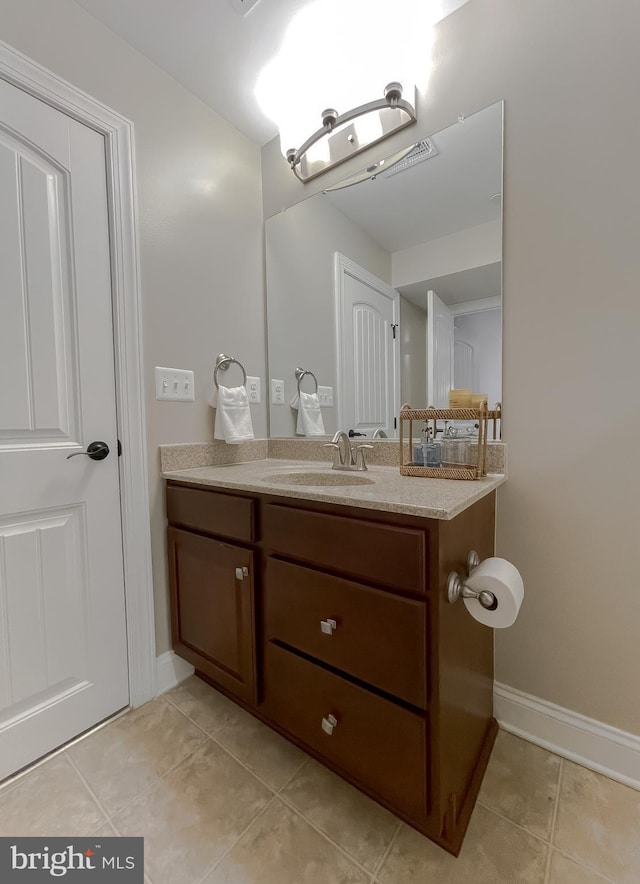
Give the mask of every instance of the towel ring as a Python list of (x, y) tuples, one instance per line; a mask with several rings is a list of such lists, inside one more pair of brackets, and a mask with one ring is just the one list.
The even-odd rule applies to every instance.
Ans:
[(243, 365), (234, 357), (223, 354), (219, 354), (216, 359), (216, 363), (213, 376), (214, 382), (216, 389), (219, 389), (218, 379), (217, 376), (219, 370), (225, 371), (228, 370), (229, 366), (234, 363), (239, 366), (243, 374), (243, 385), (246, 386), (247, 376)]
[(315, 383), (315, 388), (314, 393), (317, 393), (318, 389), (318, 382), (316, 377), (313, 372), (298, 367), (295, 371), (295, 376), (297, 380), (297, 384), (298, 394), (302, 393), (301, 392), (301, 383), (304, 377), (304, 376), (308, 375), (312, 377)]

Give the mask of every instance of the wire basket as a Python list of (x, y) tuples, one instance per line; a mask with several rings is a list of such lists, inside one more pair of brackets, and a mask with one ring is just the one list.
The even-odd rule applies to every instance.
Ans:
[[(501, 410), (491, 411), (484, 409), (459, 408), (449, 409), (413, 409), (404, 406), (399, 414), (400, 473), (407, 476), (462, 480), (475, 480), (487, 475), (487, 447), (489, 427), (489, 421), (493, 421), (493, 434), (496, 439), (497, 424), (501, 419)], [(433, 422), (434, 439), (436, 432), (436, 424), (438, 420), (443, 421), (459, 420), (474, 421), (478, 426), (477, 446), (476, 463), (465, 463), (447, 462), (441, 467), (417, 465), (410, 461), (405, 462), (404, 429), (405, 422), (409, 422), (408, 443), (409, 459), (413, 455), (413, 421)]]

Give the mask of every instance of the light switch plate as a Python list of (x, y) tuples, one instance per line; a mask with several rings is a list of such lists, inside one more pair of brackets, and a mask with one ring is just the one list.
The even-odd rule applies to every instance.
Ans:
[(327, 386), (318, 386), (318, 395), (319, 403), (321, 407), (329, 407), (333, 406), (333, 387)]
[(284, 381), (279, 379), (271, 379), (271, 403), (274, 404), (284, 405)]
[(160, 400), (175, 401), (195, 401), (195, 396), (194, 373), (190, 370), (185, 370), (162, 367), (155, 367), (155, 376), (156, 399)]
[(248, 396), (248, 400), (250, 404), (259, 404), (261, 401), (261, 379), (258, 377), (251, 377), (247, 376), (246, 383), (246, 388)]

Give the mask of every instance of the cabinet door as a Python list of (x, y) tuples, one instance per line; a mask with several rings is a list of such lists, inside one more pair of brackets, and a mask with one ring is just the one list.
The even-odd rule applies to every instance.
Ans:
[(254, 554), (250, 551), (169, 526), (168, 535), (173, 647), (177, 653), (222, 687), (246, 701), (255, 703), (256, 678), (254, 624)]

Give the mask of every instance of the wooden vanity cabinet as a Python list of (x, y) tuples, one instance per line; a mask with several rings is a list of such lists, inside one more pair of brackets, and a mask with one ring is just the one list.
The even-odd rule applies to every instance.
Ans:
[[(170, 485), (167, 490), (169, 580), (171, 608), (172, 643), (175, 652), (192, 664), (196, 670), (236, 697), (254, 705), (257, 700), (255, 614), (256, 552), (231, 540), (254, 540), (254, 506), (251, 500), (229, 497), (211, 492)], [(200, 532), (217, 533), (216, 538)]]
[[(452, 853), (458, 854), (497, 731), (493, 715), (493, 632), (472, 619), (461, 601), (451, 606), (446, 599), (446, 579), (451, 569), (465, 573), (468, 550), (475, 549), (483, 559), (493, 554), (495, 493), (490, 493), (449, 522), (263, 494), (220, 491), (170, 481), (167, 491), (173, 648), (202, 675), (249, 710)], [(239, 580), (234, 569), (245, 567), (249, 575)]]

